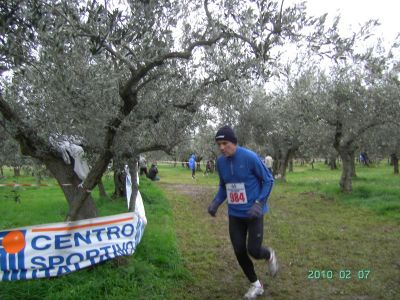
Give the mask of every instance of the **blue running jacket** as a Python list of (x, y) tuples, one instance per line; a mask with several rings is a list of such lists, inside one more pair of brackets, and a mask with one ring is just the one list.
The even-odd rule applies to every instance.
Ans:
[(219, 204), (228, 199), (228, 213), (232, 216), (244, 218), (248, 217), (247, 212), (252, 206), (257, 199), (264, 204), (263, 211), (264, 215), (268, 210), (267, 200), (271, 192), (274, 180), (272, 175), (256, 154), (248, 149), (238, 146), (234, 155), (231, 157), (220, 156), (217, 160), (217, 166), (220, 180), (219, 185), (219, 189), (215, 197)]

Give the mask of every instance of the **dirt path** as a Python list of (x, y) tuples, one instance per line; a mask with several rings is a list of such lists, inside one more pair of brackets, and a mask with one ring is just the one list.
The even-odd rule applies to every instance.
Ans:
[[(183, 291), (176, 295), (176, 299), (241, 299), (248, 287), (248, 283), (235, 258), (228, 234), (228, 218), (226, 205), (222, 205), (218, 211), (216, 219), (207, 214), (207, 207), (216, 191), (216, 187), (170, 184), (166, 185), (160, 184), (170, 202), (173, 207), (179, 248), (185, 260), (185, 265), (195, 277), (193, 284)], [(255, 263), (259, 275), (265, 278), (264, 271), (265, 263), (259, 261)], [(257, 299), (267, 299), (265, 296)]]
[[(307, 193), (295, 194), (278, 185), (269, 199), (270, 211), (264, 219), (264, 245), (270, 245), (277, 250), (280, 267), (280, 272), (274, 280), (265, 275), (265, 262), (255, 261), (256, 272), (266, 288), (266, 293), (258, 299), (332, 299), (351, 300), (400, 299), (400, 224), (378, 219), (377, 215), (367, 210), (344, 205), (315, 193)], [(172, 206), (179, 247), (186, 267), (194, 275), (194, 282), (183, 290), (178, 291), (175, 299), (241, 299), (248, 287), (248, 283), (235, 258), (228, 236), (228, 221), (226, 204), (221, 206), (215, 218), (210, 217), (206, 211), (208, 205), (216, 191), (216, 187), (196, 185), (169, 184), (159, 183)], [(312, 270), (327, 271), (332, 270), (333, 278), (309, 278)], [(361, 270), (367, 270), (369, 274), (368, 278), (358, 279)], [(347, 279), (339, 275), (349, 275)]]

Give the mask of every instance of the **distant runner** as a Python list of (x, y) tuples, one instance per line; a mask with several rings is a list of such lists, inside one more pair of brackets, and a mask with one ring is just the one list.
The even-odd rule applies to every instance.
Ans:
[(193, 153), (190, 158), (189, 161), (189, 168), (191, 169), (192, 173), (192, 179), (195, 179), (196, 165), (196, 158), (194, 153)]
[[(266, 259), (270, 274), (274, 277), (278, 270), (278, 266), (276, 256), (274, 250), (262, 246), (263, 236), (263, 219), (264, 215), (268, 210), (267, 201), (273, 185), (273, 177), (255, 153), (247, 149), (237, 145), (237, 139), (233, 130), (229, 126), (225, 126), (219, 129), (215, 137), (216, 142), (222, 155), (217, 159), (217, 167), (220, 180), (219, 189), (214, 199), (208, 207), (209, 214), (214, 217), (218, 208), (226, 198), (228, 200), (229, 232), (234, 251), (240, 266), (251, 284), (250, 288), (245, 295), (245, 299), (254, 299), (258, 296), (264, 293), (263, 285), (258, 279), (254, 269), (254, 265), (248, 254), (249, 253), (254, 259)], [(246, 238), (248, 235), (248, 241), (246, 246)]]

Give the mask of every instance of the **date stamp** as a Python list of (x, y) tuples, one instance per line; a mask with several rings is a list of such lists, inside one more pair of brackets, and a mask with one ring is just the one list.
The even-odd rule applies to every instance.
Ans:
[(308, 274), (307, 278), (311, 280), (321, 280), (325, 279), (330, 280), (336, 279), (343, 280), (365, 280), (369, 279), (371, 275), (371, 271), (368, 269), (353, 270), (349, 269), (332, 270), (326, 269), (327, 270), (313, 269), (312, 270), (308, 270)]

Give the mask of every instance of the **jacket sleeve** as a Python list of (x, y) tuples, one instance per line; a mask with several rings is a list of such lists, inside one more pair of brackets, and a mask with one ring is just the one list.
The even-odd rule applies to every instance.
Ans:
[(274, 180), (271, 174), (267, 169), (266, 167), (261, 161), (258, 157), (254, 157), (254, 171), (255, 175), (260, 181), (262, 185), (261, 191), (259, 196), (258, 197), (259, 201), (265, 204), (271, 192), (274, 181)]
[(225, 183), (222, 177), (221, 176), (220, 170), (218, 166), (218, 160), (217, 162), (217, 166), (219, 177), (219, 188), (217, 193), (214, 199), (220, 204), (226, 199), (227, 195)]

